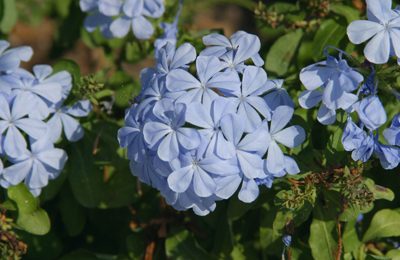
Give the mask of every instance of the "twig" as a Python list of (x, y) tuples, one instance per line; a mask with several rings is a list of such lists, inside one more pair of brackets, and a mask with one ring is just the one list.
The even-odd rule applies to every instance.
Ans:
[(338, 220), (337, 219), (337, 224), (338, 240), (338, 245), (337, 247), (335, 259), (337, 260), (341, 260), (342, 251), (343, 249), (342, 232), (342, 225), (340, 221)]

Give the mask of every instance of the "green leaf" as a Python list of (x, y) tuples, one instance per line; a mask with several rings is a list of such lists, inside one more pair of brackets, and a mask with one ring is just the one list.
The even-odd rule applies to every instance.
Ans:
[[(264, 254), (271, 255), (272, 253), (279, 254), (281, 250), (280, 245), (281, 247), (282, 230), (279, 228), (274, 228), (272, 223), (276, 222), (276, 227), (281, 226), (278, 222), (285, 222), (287, 219), (281, 220), (277, 220), (278, 216), (277, 213), (277, 207), (270, 207), (267, 203), (261, 208), (260, 221), (260, 226), (259, 230), (260, 236), (260, 244)], [(280, 215), (279, 217), (280, 219), (282, 215)]]
[(56, 9), (59, 15), (64, 18), (68, 16), (69, 12), (70, 6), (72, 2), (71, 0), (55, 0), (54, 4), (55, 4)]
[(99, 258), (93, 253), (89, 251), (85, 250), (78, 250), (68, 254), (61, 257), (60, 260), (81, 260), (79, 259), (86, 260), (98, 260)]
[(388, 257), (393, 260), (399, 260), (400, 258), (400, 250), (398, 249), (393, 249), (391, 250), (386, 253), (386, 257)]
[(34, 235), (25, 232), (21, 232), (21, 238), (24, 242), (28, 244), (28, 248), (27, 255), (23, 258), (30, 259), (58, 259), (62, 251), (64, 246), (60, 236), (56, 233), (54, 229), (45, 235), (41, 236)]
[(310, 227), (310, 233), (309, 244), (311, 248), (313, 257), (315, 259), (334, 260), (337, 248), (337, 240), (336, 221), (329, 216), (329, 212), (325, 209), (318, 205), (314, 210), (314, 217)]
[(384, 209), (377, 212), (372, 219), (371, 223), (368, 229), (364, 235), (362, 241), (365, 242), (379, 238), (387, 237), (400, 236), (400, 213), (394, 210)]
[(77, 200), (82, 206), (90, 208), (114, 208), (128, 205), (133, 202), (136, 196), (136, 180), (131, 174), (128, 161), (120, 156), (120, 149), (116, 138), (119, 127), (115, 122), (96, 122), (92, 125), (87, 125), (84, 139), (77, 143), (71, 144), (68, 154), (70, 158), (68, 163), (69, 181), (74, 195)]
[(342, 237), (344, 249), (345, 254), (346, 253), (351, 253), (355, 255), (357, 252), (362, 243), (361, 242), (357, 234), (356, 225), (356, 219), (355, 219), (346, 223), (343, 233)]
[(292, 60), (301, 40), (304, 32), (300, 29), (289, 33), (279, 38), (272, 46), (267, 55), (265, 67), (267, 70), (275, 73), (280, 76), (285, 75), (288, 70)]
[(331, 19), (323, 22), (317, 32), (314, 38), (313, 47), (314, 60), (318, 61), (323, 55), (323, 50), (328, 46), (338, 46), (340, 41), (342, 40), (346, 33), (346, 28), (333, 19)]
[(73, 77), (73, 81), (75, 84), (80, 81), (81, 75), (80, 68), (78, 64), (75, 61), (66, 59), (60, 59), (53, 67), (54, 73), (62, 71), (68, 71), (71, 75)]
[(229, 219), (233, 221), (238, 219), (240, 218), (250, 210), (253, 206), (253, 204), (249, 203), (243, 203), (243, 202), (239, 200), (237, 196), (233, 196), (229, 201), (227, 214)]
[(39, 206), (38, 200), (31, 194), (24, 184), (19, 184), (19, 185), (11, 187), (7, 190), (7, 194), (10, 200), (14, 201), (16, 203), (18, 211), (17, 225), (26, 231), (33, 234), (39, 235), (43, 235), (49, 232), (50, 228), (50, 220), (46, 212), (42, 209)]
[(360, 12), (356, 9), (342, 4), (338, 4), (332, 3), (330, 6), (330, 10), (335, 13), (346, 18), (347, 22), (350, 23), (355, 20), (359, 20), (360, 18)]
[(384, 199), (384, 200), (393, 201), (395, 197), (393, 191), (388, 188), (382, 186), (376, 185), (374, 181), (373, 180), (368, 178), (369, 179), (366, 179), (365, 183), (370, 191), (373, 193), (375, 200)]
[(188, 231), (184, 230), (166, 239), (165, 247), (166, 249), (166, 254), (169, 259), (182, 260), (190, 259), (192, 260), (196, 260), (213, 259), (207, 252), (199, 247), (196, 242), (192, 236)]
[(288, 3), (282, 2), (276, 2), (278, 3), (274, 3), (268, 4), (268, 10), (271, 11), (279, 13), (286, 13), (296, 11), (298, 11), (298, 6), (295, 4)]
[(79, 235), (82, 231), (84, 227), (86, 222), (86, 218), (84, 210), (78, 203), (75, 199), (73, 195), (68, 186), (64, 186), (64, 188), (60, 194), (60, 199), (58, 203), (61, 215), (61, 218), (63, 222), (67, 232), (69, 236), (75, 236)]
[(140, 231), (136, 233), (130, 234), (126, 239), (126, 244), (129, 256), (132, 259), (143, 259), (144, 253), (145, 255), (146, 246), (145, 239), (143, 235)]
[(17, 21), (18, 17), (18, 15), (15, 0), (0, 0), (2, 3), (3, 10), (2, 11), (3, 16), (0, 22), (0, 30), (5, 33), (9, 33), (13, 28)]

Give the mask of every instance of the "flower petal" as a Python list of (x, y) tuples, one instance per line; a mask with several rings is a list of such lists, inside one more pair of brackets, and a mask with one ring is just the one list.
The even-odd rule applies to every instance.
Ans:
[(328, 109), (325, 105), (321, 105), (320, 109), (319, 107), (317, 118), (320, 123), (325, 125), (329, 125), (333, 124), (336, 120), (336, 112), (337, 111)]
[(281, 130), (288, 124), (292, 117), (294, 112), (294, 109), (290, 107), (286, 106), (281, 106), (277, 108), (276, 109), (272, 115), (270, 131), (271, 134), (275, 134)]
[(354, 21), (348, 26), (347, 30), (347, 34), (351, 42), (355, 44), (359, 44), (364, 42), (371, 38), (379, 32), (384, 29), (382, 25), (378, 23), (370, 21), (360, 20), (356, 21)]
[(388, 32), (384, 30), (380, 32), (372, 38), (366, 46), (364, 50), (364, 54), (367, 59), (371, 62), (377, 64), (384, 64), (388, 62), (390, 54), (390, 37)]
[(199, 167), (198, 167), (194, 170), (193, 183), (193, 187), (196, 194), (201, 197), (208, 197), (212, 195), (215, 191), (217, 186), (216, 185), (214, 181), (204, 170)]
[(129, 17), (119, 17), (112, 22), (110, 26), (110, 30), (112, 33), (114, 37), (121, 38), (125, 37), (128, 33), (131, 27), (132, 21)]
[(266, 162), (266, 167), (268, 171), (269, 172), (273, 174), (278, 173), (279, 173), (285, 169), (285, 166), (284, 155), (280, 148), (276, 142), (272, 141), (269, 146), (268, 151)]
[(307, 90), (303, 92), (302, 92), (299, 98), (299, 102), (300, 106), (306, 109), (309, 109), (314, 107), (322, 100), (323, 92), (316, 90)]
[(273, 138), (278, 142), (286, 146), (286, 147), (293, 148), (298, 146), (304, 142), (305, 138), (305, 132), (303, 128), (297, 125), (295, 125), (287, 128), (273, 135)]
[(258, 186), (254, 180), (253, 179), (249, 179), (247, 180), (243, 180), (242, 186), (240, 191), (238, 195), (239, 200), (240, 200), (246, 203), (250, 203), (257, 199), (257, 198), (259, 194), (259, 190)]
[(160, 158), (161, 159), (165, 161), (170, 161), (173, 159), (177, 158), (179, 154), (179, 146), (176, 134), (175, 132), (171, 132), (162, 139), (164, 140), (161, 141), (157, 151), (157, 153)]
[(187, 166), (174, 171), (168, 176), (167, 181), (169, 186), (173, 191), (181, 193), (186, 191), (188, 188), (193, 178), (194, 171), (192, 165)]
[(179, 144), (186, 149), (191, 150), (197, 148), (200, 144), (200, 136), (199, 132), (195, 129), (189, 128), (179, 128), (176, 133)]
[(83, 137), (84, 133), (84, 131), (82, 127), (77, 120), (66, 114), (60, 114), (60, 115), (64, 130), (65, 135), (67, 139), (71, 142), (75, 142), (79, 140)]
[(138, 16), (132, 20), (132, 29), (134, 34), (138, 39), (143, 40), (149, 39), (153, 34), (154, 33), (154, 29), (153, 26), (150, 21), (149, 21), (143, 16)]

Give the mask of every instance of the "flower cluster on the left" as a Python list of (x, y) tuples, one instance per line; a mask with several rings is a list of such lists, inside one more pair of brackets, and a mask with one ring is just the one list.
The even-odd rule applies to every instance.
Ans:
[(21, 62), (30, 60), (34, 50), (26, 46), (9, 49), (8, 41), (0, 41), (0, 170), (0, 185), (5, 188), (24, 182), (35, 197), (39, 195), (42, 189), (47, 185), (49, 180), (56, 178), (63, 169), (68, 156), (65, 151), (54, 146), (61, 136), (63, 129), (67, 140), (76, 141), (83, 137), (83, 129), (74, 117), (83, 117), (88, 115), (91, 110), (91, 103), (87, 100), (82, 100), (69, 107), (62, 106), (68, 97), (72, 87), (72, 76), (66, 71), (54, 73), (52, 67), (47, 65), (37, 65), (33, 67), (33, 74), (19, 66)]

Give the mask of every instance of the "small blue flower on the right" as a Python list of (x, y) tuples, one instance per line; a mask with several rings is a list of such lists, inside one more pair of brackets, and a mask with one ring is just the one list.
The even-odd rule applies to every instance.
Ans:
[[(345, 150), (351, 152), (351, 159), (365, 163), (374, 156), (379, 160), (382, 167), (388, 170), (398, 167), (400, 163), (400, 117), (398, 113), (393, 119), (391, 125), (387, 127), (390, 111), (386, 111), (385, 106), (392, 98), (397, 104), (399, 99), (396, 91), (391, 88), (388, 89), (395, 95), (382, 96), (386, 86), (379, 81), (383, 78), (378, 65), (388, 63), (390, 57), (396, 57), (400, 62), (400, 8), (392, 9), (392, 0), (366, 0), (368, 20), (360, 20), (354, 21), (348, 26), (347, 33), (351, 43), (359, 44), (370, 40), (364, 50), (365, 61), (363, 66), (358, 65), (350, 55), (344, 51), (331, 46), (326, 46), (324, 53), (327, 61), (322, 61), (302, 69), (300, 73), (300, 81), (307, 90), (301, 93), (299, 100), (300, 106), (306, 109), (310, 109), (321, 103), (317, 115), (317, 119), (321, 124), (330, 125), (340, 120), (344, 126), (341, 142)], [(337, 59), (329, 53), (336, 50), (339, 54)]]
[(366, 0), (367, 6), (367, 12), (368, 20), (360, 20), (354, 21), (348, 26), (347, 31), (348, 36), (351, 42), (355, 44), (360, 44), (369, 40), (369, 41), (364, 50), (364, 54), (368, 61), (375, 64), (383, 64), (387, 63), (390, 57), (396, 56), (400, 62), (400, 13), (398, 9), (392, 10), (392, 0)]

